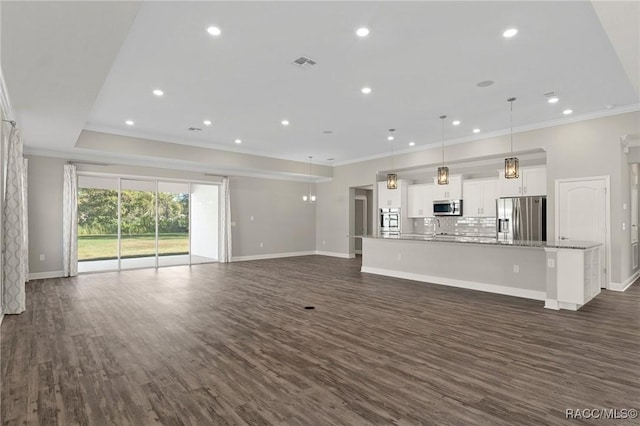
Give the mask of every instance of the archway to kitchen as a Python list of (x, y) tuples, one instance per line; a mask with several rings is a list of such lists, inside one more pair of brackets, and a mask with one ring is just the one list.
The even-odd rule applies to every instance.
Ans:
[(218, 258), (219, 202), (218, 186), (214, 184), (174, 180), (81, 173), (78, 178), (78, 269), (80, 273), (146, 268), (216, 262)]

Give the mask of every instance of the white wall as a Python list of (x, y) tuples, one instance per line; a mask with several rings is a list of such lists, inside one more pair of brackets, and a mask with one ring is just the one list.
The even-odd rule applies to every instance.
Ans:
[[(640, 134), (640, 113), (633, 112), (518, 133), (514, 137), (514, 151), (526, 151), (543, 148), (546, 152), (547, 160), (548, 215), (552, 218), (555, 205), (555, 179), (607, 175), (611, 177), (612, 282), (621, 283), (632, 274), (629, 268), (621, 259), (631, 257), (626, 231), (621, 231), (622, 221), (629, 223), (630, 210), (622, 211), (622, 200), (629, 191), (623, 187), (629, 180), (629, 167), (622, 167), (625, 159), (620, 141), (622, 134)], [(335, 167), (333, 181), (317, 184), (317, 219), (316, 233), (317, 249), (345, 254), (349, 253), (349, 242), (347, 238), (351, 211), (349, 203), (349, 187), (375, 184), (377, 172), (388, 169), (390, 162), (388, 157)], [(462, 161), (480, 157), (503, 155), (509, 152), (509, 136), (502, 136), (447, 146), (446, 151), (449, 162)], [(441, 153), (439, 147), (395, 156), (394, 162), (397, 169), (427, 165), (437, 167)], [(547, 238), (551, 240), (555, 239), (555, 225), (552, 219), (548, 224)], [(455, 174), (455, 166), (450, 166), (451, 173)]]
[(191, 184), (191, 190), (190, 202), (191, 208), (191, 226), (190, 230), (191, 242), (191, 254), (194, 256), (201, 256), (218, 260), (219, 210), (219, 186), (211, 185)]
[(232, 237), (233, 257), (256, 256), (289, 253), (301, 253), (315, 250), (315, 227), (316, 221), (315, 204), (304, 202), (301, 197), (309, 191), (309, 183), (265, 179), (233, 177), (230, 180), (231, 208), (231, 219), (236, 224), (232, 228)]

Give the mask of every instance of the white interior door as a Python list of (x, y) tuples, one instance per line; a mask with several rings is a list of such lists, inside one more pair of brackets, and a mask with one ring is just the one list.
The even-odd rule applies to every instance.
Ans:
[(557, 235), (560, 240), (594, 241), (603, 244), (603, 248), (600, 252), (602, 272), (601, 287), (607, 288), (608, 280), (606, 271), (608, 255), (607, 232), (607, 183), (604, 178), (594, 179), (563, 181), (558, 182), (557, 201), (557, 212), (558, 216), (557, 227)]

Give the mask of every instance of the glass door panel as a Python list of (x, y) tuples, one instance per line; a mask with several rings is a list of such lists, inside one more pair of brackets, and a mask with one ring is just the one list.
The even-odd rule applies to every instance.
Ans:
[(125, 179), (121, 179), (121, 214), (120, 237), (120, 255), (121, 269), (130, 269), (150, 267), (155, 267), (157, 246), (156, 241), (156, 181)]
[(189, 264), (189, 183), (158, 182), (158, 266), (185, 265)]
[(219, 205), (218, 185), (196, 184), (191, 184), (191, 263), (193, 264), (215, 262), (218, 260)]
[(79, 175), (78, 180), (78, 262), (78, 272), (94, 272), (118, 269), (118, 178), (110, 178)]

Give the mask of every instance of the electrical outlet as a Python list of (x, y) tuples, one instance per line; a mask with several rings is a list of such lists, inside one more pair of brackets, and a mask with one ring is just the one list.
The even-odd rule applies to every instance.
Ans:
[(519, 273), (519, 265), (513, 265), (513, 272), (515, 273)]
[(326, 243), (325, 239), (324, 241), (323, 239), (322, 244), (325, 245)]
[(555, 268), (555, 259), (547, 259), (547, 267), (550, 268)]
[(40, 261), (44, 261), (45, 260), (45, 256), (44, 254), (40, 254), (39, 259)]
[(264, 246), (262, 242), (260, 242), (260, 247), (262, 248)]
[(234, 221), (231, 222), (231, 227), (235, 227), (236, 226), (236, 222)]
[(254, 216), (250, 216), (250, 221), (254, 221)]
[(402, 258), (400, 251), (397, 255), (397, 260), (400, 261), (401, 261), (401, 257)]
[(626, 223), (623, 222), (622, 225), (622, 229), (623, 231), (626, 230)]

